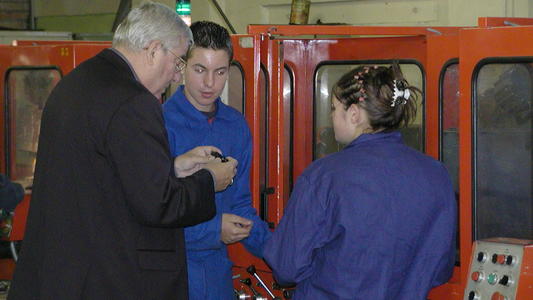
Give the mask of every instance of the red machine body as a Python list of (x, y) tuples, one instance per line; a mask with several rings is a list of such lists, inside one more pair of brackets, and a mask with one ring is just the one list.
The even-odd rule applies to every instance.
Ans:
[[(230, 72), (226, 102), (245, 114), (253, 136), (253, 157), (250, 183), (253, 204), (260, 216), (274, 228), (280, 220), (295, 180), (313, 160), (340, 149), (331, 138), (328, 105), (330, 85), (344, 72), (360, 64), (388, 64), (397, 59), (410, 80), (424, 92), (424, 105), (419, 107), (419, 118), (403, 132), (408, 144), (444, 162), (455, 182), (459, 205), (459, 224), (456, 267), (449, 282), (432, 290), (428, 299), (463, 299), (471, 276), (470, 266), (474, 249), (479, 241), (494, 237), (488, 227), (495, 226), (497, 236), (522, 240), (533, 239), (531, 192), (531, 155), (520, 164), (510, 158), (505, 161), (522, 175), (529, 173), (529, 184), (518, 183), (529, 201), (522, 199), (522, 194), (505, 199), (518, 209), (501, 212), (502, 197), (487, 194), (488, 175), (509, 176), (507, 169), (490, 164), (501, 160), (496, 156), (482, 156), (493, 143), (498, 144), (511, 138), (519, 144), (531, 145), (531, 126), (504, 122), (504, 129), (493, 130), (487, 111), (495, 106), (488, 95), (507, 83), (506, 76), (533, 83), (533, 73), (528, 73), (533, 61), (533, 19), (479, 18), (479, 26), (470, 28), (448, 27), (385, 27), (327, 26), (250, 25), (247, 34), (233, 35), (234, 59)], [(17, 128), (23, 123), (17, 119), (16, 102), (22, 98), (13, 92), (25, 79), (9, 81), (14, 71), (53, 71), (55, 75), (47, 75), (53, 83), (80, 63), (110, 45), (105, 43), (39, 41), (35, 42), (21, 42), (16, 46), (0, 46), (0, 87), (1, 91), (0, 119), (4, 125), (0, 129), (0, 171), (17, 181), (32, 168), (19, 165), (22, 157), (18, 157)], [(245, 299), (252, 299), (252, 293), (247, 281), (263, 298), (272, 299), (270, 292), (281, 299), (288, 298), (289, 291), (275, 285), (270, 269), (262, 260), (254, 257), (239, 244), (230, 246), (230, 256), (234, 264), (234, 288)], [(30, 193), (16, 209), (9, 241), (23, 240), (24, 226), (28, 207), (31, 203)], [(531, 268), (522, 268), (517, 285), (516, 299), (524, 300), (531, 296)], [(10, 278), (14, 264), (10, 259), (0, 260), (0, 278)], [(522, 266), (532, 266), (531, 244), (525, 244)], [(516, 224), (506, 226), (506, 220), (491, 216), (510, 214)], [(531, 90), (525, 97), (531, 115)], [(259, 277), (270, 291), (256, 286)], [(522, 157), (524, 152), (515, 152), (515, 156)], [(507, 240), (498, 240), (499, 245), (505, 244)], [(526, 91), (528, 86), (516, 85)]]

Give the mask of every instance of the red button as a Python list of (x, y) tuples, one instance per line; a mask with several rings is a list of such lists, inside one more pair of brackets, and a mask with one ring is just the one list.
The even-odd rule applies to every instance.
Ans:
[(471, 279), (476, 282), (480, 281), (481, 277), (480, 279), (481, 275), (480, 272), (476, 272), (478, 271), (474, 272), (471, 275)]
[(497, 259), (497, 263), (502, 264), (504, 264), (506, 259), (505, 255), (498, 255)]
[(506, 300), (507, 298), (503, 295), (498, 292), (496, 292), (492, 295), (491, 300)]

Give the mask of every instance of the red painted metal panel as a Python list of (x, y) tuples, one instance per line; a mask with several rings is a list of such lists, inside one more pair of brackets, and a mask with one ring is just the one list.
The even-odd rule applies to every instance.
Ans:
[(506, 26), (510, 26), (521, 25), (519, 26), (533, 25), (533, 18), (520, 18), (498, 17), (481, 17), (479, 18), (478, 19), (478, 26), (481, 27), (489, 27)]
[[(439, 151), (440, 147), (439, 138), (440, 134), (439, 121), (443, 113), (440, 109), (440, 89), (442, 88), (440, 80), (441, 75), (448, 62), (459, 57), (459, 38), (457, 33), (452, 35), (432, 36), (428, 37), (427, 42), (427, 54), (426, 91), (426, 103), (425, 107), (426, 113), (426, 153), (439, 160)], [(450, 281), (446, 284), (433, 289), (428, 297), (430, 299), (459, 299), (463, 297), (462, 288), (460, 280), (460, 267), (455, 267), (453, 275)]]
[(247, 32), (251, 34), (261, 34), (287, 36), (318, 35), (333, 35), (337, 36), (364, 35), (371, 35), (375, 36), (379, 35), (388, 36), (415, 35), (423, 35), (421, 36), (440, 34), (453, 34), (460, 27), (396, 27), (374, 26), (362, 26), (340, 25), (255, 25), (248, 25)]
[(461, 234), (460, 238), (461, 248), (461, 260), (466, 265), (461, 270), (461, 280), (464, 289), (468, 274), (468, 266), (473, 240), (473, 175), (473, 135), (472, 128), (473, 122), (472, 99), (472, 80), (476, 66), (482, 59), (493, 57), (533, 57), (533, 39), (529, 38), (533, 35), (533, 26), (526, 26), (522, 27), (510, 27), (467, 29), (460, 31), (460, 95), (461, 93), (459, 126), (460, 134), (459, 139), (460, 155), (459, 159), (461, 168), (459, 173), (460, 187), (460, 220)]
[[(18, 46), (4, 46), (0, 47), (0, 72), (1, 76), (0, 85), (0, 89), (2, 93), (0, 97), (0, 121), (4, 124), (0, 129), (0, 157), (2, 157), (0, 165), (0, 172), (4, 173), (10, 173), (7, 169), (14, 170), (14, 142), (10, 146), (11, 160), (12, 166), (7, 166), (5, 158), (7, 145), (5, 143), (7, 133), (3, 131), (6, 127), (5, 112), (7, 97), (6, 89), (7, 77), (11, 70), (34, 68), (42, 68), (59, 69), (64, 76), (80, 63), (96, 54), (103, 49), (108, 47), (111, 43), (97, 43), (53, 41), (41, 41), (35, 42), (27, 41), (18, 43)], [(31, 199), (31, 193), (25, 195), (24, 200), (17, 206), (12, 223), (12, 229), (8, 240), (13, 241), (23, 240), (27, 215)], [(5, 272), (1, 275), (6, 279), (11, 279), (14, 265), (11, 261), (2, 260), (1, 265), (6, 267)], [(14, 128), (15, 120), (11, 119), (11, 124), (10, 129)], [(15, 116), (14, 112), (10, 112), (11, 118)], [(13, 131), (10, 136), (14, 136)]]
[(373, 38), (318, 39), (306, 40), (292, 39), (284, 40), (284, 59), (295, 74), (294, 109), (294, 136), (298, 138), (293, 143), (295, 155), (293, 159), (294, 166), (292, 175), (295, 179), (312, 161), (313, 137), (313, 108), (315, 72), (319, 64), (327, 62), (352, 61), (384, 60), (403, 59), (412, 60), (420, 63), (422, 68), (426, 70), (426, 38), (422, 36), (407, 36), (403, 37)]

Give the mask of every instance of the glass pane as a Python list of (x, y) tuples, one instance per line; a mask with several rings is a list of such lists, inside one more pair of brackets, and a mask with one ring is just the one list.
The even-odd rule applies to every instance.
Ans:
[(259, 73), (259, 87), (261, 116), (260, 117), (260, 160), (260, 190), (263, 191), (266, 189), (268, 175), (268, 171), (267, 164), (268, 159), (267, 138), (268, 140), (267, 131), (268, 133), (267, 124), (267, 108), (268, 110), (267, 101), (267, 77), (266, 72), (262, 67)]
[(8, 101), (10, 118), (10, 134), (9, 149), (11, 149), (10, 175), (12, 179), (23, 182), (25, 186), (31, 186), (33, 181), (33, 176), (40, 129), (41, 116), (46, 101), (50, 93), (60, 79), (60, 72), (55, 69), (21, 69), (10, 71), (8, 75), (8, 93), (9, 97)]
[(476, 180), (475, 184), (476, 238), (480, 239), (492, 237), (506, 237), (526, 239), (533, 239), (533, 198), (531, 186), (532, 180), (532, 109), (533, 63), (494, 63), (485, 65), (480, 68), (476, 83), (476, 94), (474, 99), (475, 115), (475, 168)]
[[(342, 65), (323, 65), (317, 71), (316, 76), (314, 112), (314, 131), (315, 135), (314, 148), (314, 159), (320, 158), (328, 154), (341, 150), (344, 146), (336, 142), (334, 136), (333, 128), (330, 116), (330, 95), (333, 84), (345, 73), (354, 68), (361, 66), (361, 64), (344, 64)], [(401, 130), (405, 143), (410, 146), (419, 150), (423, 150), (423, 128), (422, 123), (424, 111), (421, 104), (423, 99), (419, 99), (417, 106), (417, 114), (416, 118), (410, 126)], [(401, 69), (405, 77), (410, 84), (423, 91), (423, 81), (421, 68), (414, 64), (400, 64)], [(390, 66), (390, 64), (371, 64), (381, 66)]]
[[(288, 187), (289, 185), (289, 191), (292, 191), (292, 187), (294, 181), (292, 177), (293, 173), (293, 160), (291, 159), (293, 156), (293, 121), (292, 117), (293, 99), (293, 79), (287, 67), (285, 66), (283, 76), (283, 92), (284, 114), (285, 125), (284, 132), (288, 133), (285, 136), (285, 145), (290, 146), (289, 152), (289, 171), (288, 169), (289, 174), (288, 179), (289, 177)], [(286, 204), (288, 200), (288, 196), (287, 199), (284, 199)]]
[(244, 98), (243, 77), (244, 75), (240, 67), (236, 64), (232, 64), (229, 69), (229, 73), (228, 80), (224, 89), (221, 95), (222, 102), (234, 108), (243, 114), (244, 110)]
[(441, 160), (447, 168), (452, 180), (456, 193), (458, 193), (458, 140), (459, 142), (458, 133), (459, 103), (459, 69), (458, 64), (451, 64), (446, 68), (443, 79), (441, 83), (442, 95), (441, 104), (442, 102), (442, 130), (442, 147)]
[[(459, 157), (458, 144), (459, 140), (458, 135), (459, 101), (459, 65), (456, 63), (448, 65), (444, 72), (443, 81), (439, 83), (442, 91), (441, 98), (441, 117), (442, 122), (441, 133), (441, 160), (446, 167), (451, 178), (454, 188), (458, 209), (459, 207), (459, 196), (458, 161)], [(459, 263), (460, 257), (459, 253), (460, 245), (460, 239), (456, 238), (456, 262)], [(459, 218), (457, 218), (457, 238), (459, 235)]]

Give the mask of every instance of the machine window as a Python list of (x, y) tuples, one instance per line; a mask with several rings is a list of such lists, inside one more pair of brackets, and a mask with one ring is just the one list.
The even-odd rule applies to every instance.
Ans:
[(490, 63), (480, 66), (476, 75), (473, 101), (475, 126), (474, 130), (475, 210), (475, 229), (476, 239), (496, 237), (504, 237), (524, 239), (533, 239), (532, 152), (532, 121), (533, 61), (518, 63)]
[(243, 71), (239, 64), (236, 63), (232, 63), (229, 69), (228, 80), (224, 89), (221, 95), (222, 102), (234, 108), (240, 112), (244, 113), (245, 102), (244, 97), (244, 76)]
[[(457, 204), (459, 208), (459, 181), (458, 177), (459, 169), (459, 150), (458, 146), (459, 140), (458, 122), (459, 118), (459, 66), (456, 62), (448, 65), (443, 71), (440, 82), (440, 126), (440, 143), (441, 147), (440, 154), (440, 159), (446, 167), (451, 178), (455, 193)], [(456, 261), (458, 265), (460, 257), (459, 252), (459, 219), (458, 217), (456, 247), (457, 250)]]
[[(363, 65), (358, 63), (349, 63), (345, 64), (325, 64), (320, 66), (317, 70), (315, 76), (314, 122), (314, 140), (313, 159), (317, 159), (338, 151), (345, 146), (335, 141), (333, 127), (330, 116), (330, 95), (333, 84), (344, 74), (350, 70)], [(413, 123), (407, 128), (401, 130), (403, 138), (406, 144), (422, 152), (424, 143), (423, 138), (423, 129), (424, 111), (422, 104), (423, 97), (417, 102), (417, 116)], [(423, 91), (423, 78), (422, 71), (419, 66), (413, 63), (400, 63), (401, 70), (409, 83)], [(390, 63), (374, 63), (371, 65), (386, 66), (390, 66)]]
[(269, 172), (268, 171), (268, 147), (267, 149), (268, 141), (268, 100), (268, 75), (266, 70), (262, 65), (259, 74), (259, 85), (260, 107), (260, 137), (259, 164), (259, 182), (261, 194), (260, 197), (260, 208), (259, 210), (260, 216), (263, 220), (267, 219), (267, 199), (268, 195), (267, 188)]
[[(285, 145), (288, 145), (290, 147), (289, 152), (289, 157), (292, 158), (293, 156), (293, 120), (292, 116), (293, 106), (293, 97), (294, 93), (293, 88), (293, 79), (292, 72), (288, 66), (285, 66), (283, 76), (283, 97), (284, 111), (285, 115), (283, 119), (285, 120), (285, 127), (284, 132), (286, 132), (285, 139)], [(289, 172), (288, 181), (289, 191), (292, 191), (293, 183), (294, 182), (293, 175), (293, 159), (289, 159)], [(287, 204), (288, 196), (284, 203)]]
[(441, 131), (441, 160), (446, 166), (451, 177), (456, 193), (458, 193), (458, 158), (459, 154), (458, 149), (458, 144), (459, 140), (458, 133), (459, 105), (459, 65), (455, 63), (450, 65), (444, 70), (444, 75), (440, 84), (441, 86)]
[(61, 74), (59, 70), (50, 68), (46, 69), (41, 68), (37, 69), (25, 69), (12, 69), (8, 71), (7, 80), (8, 109), (6, 111), (8, 123), (8, 172), (11, 178), (18, 181), (23, 182), (25, 186), (31, 186), (33, 182), (33, 177), (39, 137), (42, 112), (47, 99), (52, 90), (61, 78)]

